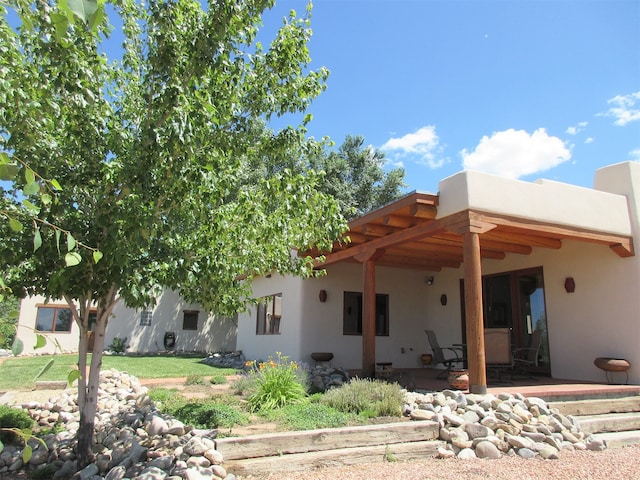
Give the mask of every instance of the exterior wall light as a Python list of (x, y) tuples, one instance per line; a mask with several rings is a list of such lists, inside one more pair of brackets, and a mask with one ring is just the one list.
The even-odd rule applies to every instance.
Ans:
[(448, 301), (447, 296), (446, 294), (442, 294), (440, 297), (440, 302), (442, 306), (446, 306)]
[(564, 284), (564, 287), (567, 293), (573, 293), (575, 290), (575, 281), (573, 277), (566, 277)]
[(326, 302), (327, 298), (327, 294), (326, 290), (322, 289), (319, 293), (319, 299), (322, 303)]

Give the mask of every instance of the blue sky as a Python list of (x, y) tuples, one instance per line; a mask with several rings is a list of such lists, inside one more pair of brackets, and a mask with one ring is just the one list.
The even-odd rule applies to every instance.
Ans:
[[(406, 171), (407, 190), (437, 192), (439, 180), (466, 168), (527, 180), (545, 178), (590, 187), (597, 167), (629, 160), (640, 161), (640, 2), (636, 0), (493, 1), (367, 0), (315, 0), (311, 21), (313, 36), (309, 45), (314, 68), (325, 65), (331, 72), (327, 88), (308, 110), (315, 116), (308, 129), (314, 137), (330, 136), (339, 146), (347, 134), (365, 136), (366, 143), (384, 151), (390, 165), (402, 165)], [(304, 15), (305, 0), (280, 0), (264, 17), (266, 30), (278, 25), (291, 8)]]

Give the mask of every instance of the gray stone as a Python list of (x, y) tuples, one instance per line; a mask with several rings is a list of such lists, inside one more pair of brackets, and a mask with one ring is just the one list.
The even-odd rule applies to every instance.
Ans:
[(476, 453), (473, 449), (469, 448), (464, 448), (457, 454), (457, 458), (465, 460), (466, 459), (473, 459), (477, 458)]
[(519, 448), (521, 449), (517, 449), (517, 455), (523, 458), (531, 459), (536, 457), (538, 454), (534, 451), (528, 448)]
[(104, 480), (121, 480), (125, 478), (125, 474), (126, 470), (124, 467), (120, 466), (116, 466), (109, 471), (105, 477)]
[(547, 459), (557, 459), (559, 458), (558, 454), (558, 450), (551, 446), (552, 445), (545, 444), (545, 446), (538, 451), (538, 453), (542, 458)]
[(486, 440), (479, 442), (475, 449), (475, 452), (478, 458), (498, 459), (502, 455), (499, 449), (491, 442)]
[(487, 437), (493, 435), (493, 431), (489, 428), (483, 425), (476, 423), (466, 423), (463, 428), (466, 433), (470, 439), (473, 439), (481, 437)]

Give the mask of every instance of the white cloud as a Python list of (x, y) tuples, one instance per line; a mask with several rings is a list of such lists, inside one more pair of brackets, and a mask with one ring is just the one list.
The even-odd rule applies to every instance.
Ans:
[(626, 95), (618, 95), (608, 100), (608, 104), (613, 105), (610, 109), (599, 115), (606, 116), (615, 118), (614, 125), (623, 126), (633, 121), (640, 120), (640, 91)]
[(592, 137), (588, 137), (585, 141), (584, 143), (586, 144), (590, 144), (594, 142), (594, 138)]
[(630, 152), (631, 159), (634, 160), (640, 161), (640, 148), (638, 149), (636, 149)]
[(442, 149), (439, 145), (439, 138), (436, 132), (435, 126), (427, 126), (419, 128), (416, 132), (407, 134), (401, 137), (392, 138), (382, 145), (380, 148), (393, 157), (395, 162), (401, 162), (400, 158), (407, 156), (419, 164), (427, 165), (432, 168), (437, 168), (443, 165), (446, 160), (436, 158)]
[(507, 129), (509, 130), (494, 133), (491, 137), (484, 136), (471, 153), (464, 148), (461, 152), (464, 168), (478, 170), (511, 178), (517, 178), (549, 169), (569, 160), (571, 156), (571, 152), (560, 138), (548, 135), (545, 129), (541, 128), (530, 134), (523, 130)]
[(578, 125), (568, 127), (566, 131), (567, 134), (571, 135), (575, 135), (585, 129), (589, 122), (583, 121), (576, 124)]

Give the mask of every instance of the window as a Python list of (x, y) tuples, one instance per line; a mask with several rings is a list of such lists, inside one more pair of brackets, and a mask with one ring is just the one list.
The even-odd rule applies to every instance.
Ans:
[(198, 330), (198, 321), (199, 311), (189, 311), (185, 310), (183, 316), (183, 330)]
[(278, 293), (273, 295), (262, 298), (257, 307), (257, 319), (256, 334), (260, 335), (275, 334), (280, 334), (280, 327), (282, 311), (282, 293)]
[(71, 310), (67, 307), (59, 306), (38, 306), (36, 321), (36, 330), (43, 332), (70, 332), (72, 320)]
[[(362, 293), (358, 292), (344, 292), (343, 330), (343, 335), (362, 335)], [(376, 336), (389, 336), (389, 296), (386, 294), (376, 294)]]
[(140, 326), (151, 326), (152, 322), (152, 314), (153, 314), (152, 310), (143, 310), (145, 311), (141, 311), (140, 318)]

